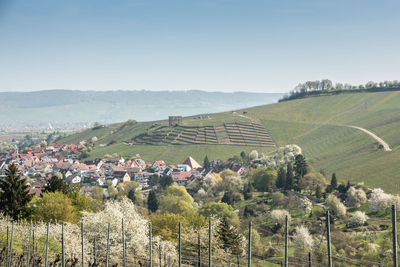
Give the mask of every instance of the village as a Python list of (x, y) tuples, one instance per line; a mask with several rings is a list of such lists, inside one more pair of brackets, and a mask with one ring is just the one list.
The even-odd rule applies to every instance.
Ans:
[(159, 177), (170, 176), (175, 184), (186, 186), (195, 181), (200, 181), (209, 173), (229, 169), (241, 175), (245, 175), (246, 170), (243, 166), (232, 160), (225, 161), (219, 160), (212, 160), (208, 168), (204, 168), (195, 160), (190, 155), (185, 161), (180, 164), (175, 165), (167, 164), (163, 159), (157, 160), (151, 163), (147, 163), (139, 157), (127, 160), (123, 158), (104, 158), (92, 160), (81, 160), (80, 154), (82, 149), (82, 145), (68, 144), (54, 144), (54, 145), (43, 147), (35, 147), (30, 151), (22, 154), (17, 151), (4, 152), (0, 154), (0, 170), (1, 176), (4, 176), (7, 166), (13, 162), (18, 168), (20, 175), (28, 178), (30, 188), (28, 193), (36, 195), (39, 199), (48, 180), (53, 176), (58, 176), (62, 178), (69, 184), (79, 184), (81, 189), (81, 193), (91, 196), (92, 191), (95, 186), (103, 187), (107, 187), (111, 185), (118, 190), (128, 183), (134, 181), (138, 183), (141, 190), (150, 189), (149, 181), (150, 177), (155, 175)]

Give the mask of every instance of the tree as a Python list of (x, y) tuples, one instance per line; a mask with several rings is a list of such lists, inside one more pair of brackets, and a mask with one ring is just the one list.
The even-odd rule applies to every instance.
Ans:
[(286, 175), (285, 171), (283, 167), (280, 167), (278, 171), (277, 179), (276, 183), (276, 187), (279, 188), (283, 189), (285, 187), (286, 183)]
[(346, 198), (348, 206), (354, 207), (358, 208), (367, 201), (367, 197), (365, 192), (361, 188), (357, 189), (354, 187), (350, 187), (346, 194)]
[(243, 150), (240, 154), (240, 155), (243, 161), (244, 160), (245, 160), (247, 155), (246, 154)]
[(259, 191), (263, 192), (268, 191), (269, 188), (276, 183), (277, 174), (275, 170), (271, 168), (263, 167), (262, 167), (255, 169), (251, 169), (249, 173), (249, 180), (253, 181), (254, 187)]
[(160, 177), (156, 174), (154, 174), (150, 176), (148, 180), (148, 185), (151, 186), (151, 187), (156, 185), (159, 184), (160, 180)]
[(207, 155), (206, 155), (204, 159), (203, 166), (206, 171), (209, 171), (211, 166), (210, 167), (210, 162)]
[(337, 189), (338, 185), (336, 175), (337, 174), (333, 173), (332, 176), (330, 184), (332, 188), (333, 189)]
[(253, 197), (253, 193), (254, 189), (251, 183), (249, 182), (244, 185), (243, 194), (245, 200), (251, 199)]
[(128, 200), (129, 198), (134, 204), (136, 201), (136, 199), (135, 190), (131, 189), (133, 190), (129, 190), (127, 196)]
[(259, 155), (257, 150), (254, 150), (249, 153), (249, 158), (250, 160), (254, 160), (258, 159)]
[(293, 242), (296, 248), (302, 251), (308, 251), (312, 250), (313, 244), (313, 240), (312, 236), (309, 232), (309, 230), (305, 227), (301, 226), (295, 228), (295, 233), (293, 236)]
[(242, 237), (238, 231), (238, 229), (229, 223), (228, 219), (225, 217), (223, 217), (220, 224), (219, 224), (217, 232), (218, 232), (220, 238), (223, 243), (223, 248), (226, 250), (230, 250), (234, 255), (238, 255), (242, 253), (241, 243), (243, 238)]
[(289, 221), (291, 220), (291, 217), (289, 212), (285, 210), (280, 210), (278, 209), (276, 210), (271, 211), (270, 217), (273, 223), (282, 226), (285, 222), (287, 216)]
[(283, 189), (288, 190), (294, 189), (293, 188), (293, 169), (291, 163), (289, 163), (287, 164), (286, 177), (286, 181), (285, 188)]
[(205, 204), (201, 210), (201, 214), (206, 217), (210, 217), (214, 216), (220, 219), (225, 218), (226, 218), (231, 225), (239, 226), (239, 218), (237, 214), (233, 208), (229, 205), (225, 203), (219, 202), (209, 202)]
[(15, 220), (16, 220), (23, 216), (27, 211), (27, 205), (31, 200), (33, 196), (29, 195), (28, 186), (26, 183), (26, 179), (19, 176), (17, 166), (11, 163), (6, 171), (6, 177), (0, 181), (0, 208), (3, 213), (10, 216)]
[(356, 211), (350, 218), (348, 224), (350, 227), (354, 227), (363, 226), (368, 219), (368, 217), (365, 213), (365, 212), (360, 211)]
[(233, 198), (233, 194), (232, 191), (226, 191), (223, 196), (221, 200), (223, 203), (227, 203), (228, 205), (232, 205), (234, 202)]
[(54, 223), (63, 221), (72, 223), (76, 222), (77, 217), (73, 207), (71, 199), (66, 195), (61, 192), (57, 191), (55, 192), (48, 192), (43, 194), (43, 198), (37, 202), (37, 207), (35, 210), (35, 218), (39, 221), (50, 222)]
[(322, 190), (320, 185), (317, 185), (315, 192), (315, 194), (316, 198), (320, 199), (322, 196)]
[(342, 216), (346, 215), (346, 208), (343, 204), (335, 195), (331, 194), (332, 195), (329, 195), (326, 201), (326, 204), (329, 210), (334, 214), (339, 217), (344, 217)]
[(304, 177), (305, 174), (307, 174), (307, 169), (308, 167), (304, 156), (300, 154), (298, 155), (297, 155), (295, 159), (294, 170), (295, 174), (294, 189), (298, 191), (300, 191), (299, 184), (300, 184), (300, 180)]
[(159, 206), (158, 200), (156, 196), (156, 194), (154, 190), (151, 190), (148, 197), (148, 201), (147, 202), (149, 211), (154, 212), (158, 210), (158, 206)]
[(171, 176), (167, 175), (163, 175), (160, 179), (160, 184), (164, 189), (173, 184), (174, 181), (173, 180)]
[(64, 194), (68, 194), (70, 191), (70, 186), (61, 178), (55, 175), (53, 175), (48, 181), (45, 187), (44, 188), (43, 193), (51, 192), (55, 192), (58, 191)]
[(99, 200), (103, 200), (104, 196), (104, 189), (98, 186), (94, 186), (92, 192), (92, 197), (95, 199)]

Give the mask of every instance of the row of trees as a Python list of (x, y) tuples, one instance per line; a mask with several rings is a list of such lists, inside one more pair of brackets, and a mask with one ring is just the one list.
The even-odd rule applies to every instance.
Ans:
[(400, 81), (398, 80), (378, 82), (370, 81), (365, 84), (356, 85), (352, 85), (347, 83), (339, 83), (333, 84), (332, 80), (326, 79), (322, 79), (324, 80), (309, 81), (299, 84), (282, 99), (283, 101), (305, 97), (311, 95), (315, 95), (327, 93), (338, 93), (348, 91), (357, 91), (361, 90), (380, 91), (391, 90), (396, 89), (400, 89)]

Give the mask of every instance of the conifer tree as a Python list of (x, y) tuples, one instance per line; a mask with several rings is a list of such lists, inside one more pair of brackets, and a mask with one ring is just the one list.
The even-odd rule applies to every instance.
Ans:
[(284, 188), (286, 184), (286, 175), (285, 171), (283, 167), (280, 167), (278, 171), (277, 179), (276, 183), (276, 187), (279, 188)]
[(15, 220), (21, 218), (27, 210), (27, 205), (30, 201), (32, 199), (32, 195), (29, 195), (28, 185), (26, 183), (26, 179), (19, 176), (17, 166), (11, 163), (6, 171), (6, 177), (0, 181), (0, 210), (5, 214), (11, 216)]
[(243, 193), (245, 201), (246, 200), (251, 199), (253, 197), (253, 193), (251, 193), (255, 190), (254, 189), (251, 183), (249, 181), (248, 183), (244, 185)]
[(151, 190), (148, 197), (148, 201), (147, 202), (149, 211), (154, 212), (158, 210), (158, 206), (159, 206), (158, 200), (156, 196), (156, 194), (154, 190)]
[(330, 184), (332, 188), (332, 189), (336, 189), (338, 185), (337, 183), (337, 179), (335, 173), (333, 173), (332, 176)]
[(351, 185), (349, 179), (346, 186), (346, 192), (350, 189)]
[(241, 248), (241, 244), (242, 240), (241, 236), (235, 226), (230, 225), (226, 217), (227, 216), (224, 216), (221, 221), (221, 222), (217, 231), (221, 240), (223, 243), (223, 248), (226, 249), (231, 250), (231, 252), (235, 255), (237, 255), (242, 253)]
[(307, 172), (307, 167), (308, 167), (304, 156), (300, 154), (296, 156), (295, 161), (294, 167), (295, 175), (293, 184), (293, 188), (297, 191), (300, 191), (299, 185), (301, 180)]
[(43, 193), (50, 192), (54, 192), (58, 191), (64, 194), (68, 194), (70, 191), (70, 186), (62, 179), (55, 175), (53, 175), (48, 181), (45, 187), (44, 188)]
[(203, 166), (206, 171), (209, 171), (211, 166), (210, 167), (210, 162), (207, 155), (206, 155), (204, 159)]
[(288, 163), (286, 173), (286, 181), (284, 189), (287, 190), (291, 190), (293, 187), (293, 169), (291, 163)]
[(315, 193), (316, 198), (320, 199), (322, 197), (322, 193), (320, 185), (317, 185)]

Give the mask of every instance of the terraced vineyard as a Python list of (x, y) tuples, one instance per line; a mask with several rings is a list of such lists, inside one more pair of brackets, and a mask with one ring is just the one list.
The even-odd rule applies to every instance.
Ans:
[(216, 145), (220, 144), (227, 145), (256, 146), (262, 146), (273, 147), (275, 144), (266, 129), (260, 124), (249, 122), (234, 122), (232, 123), (224, 123), (223, 125), (195, 127), (183, 126), (170, 127), (163, 125), (156, 126), (151, 128), (145, 133), (140, 134), (132, 138), (132, 141), (137, 144), (158, 145)]

